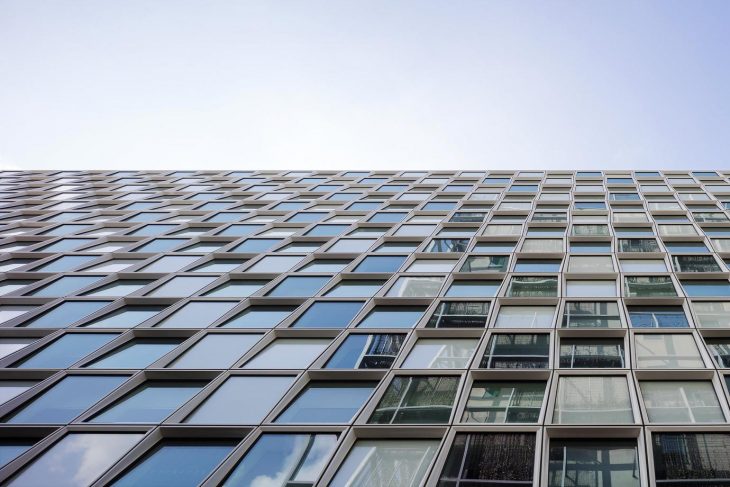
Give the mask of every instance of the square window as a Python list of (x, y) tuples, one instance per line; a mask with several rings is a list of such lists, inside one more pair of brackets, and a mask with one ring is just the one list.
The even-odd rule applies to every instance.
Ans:
[(634, 422), (627, 380), (624, 376), (559, 376), (553, 420), (554, 424), (622, 424)]
[(638, 368), (657, 369), (676, 369), (681, 368), (688, 369), (705, 367), (695, 340), (690, 334), (650, 334), (642, 333), (634, 335), (637, 364)]
[[(614, 485), (624, 487), (638, 487), (642, 485), (638, 467), (639, 459), (636, 440), (610, 439), (559, 439), (555, 438), (550, 441), (547, 487), (561, 487), (568, 486), (575, 479), (579, 479), (587, 485)], [(609, 479), (606, 484), (603, 479)]]
[(711, 381), (652, 381), (644, 380), (639, 383), (649, 421), (653, 423), (721, 423), (726, 420)]

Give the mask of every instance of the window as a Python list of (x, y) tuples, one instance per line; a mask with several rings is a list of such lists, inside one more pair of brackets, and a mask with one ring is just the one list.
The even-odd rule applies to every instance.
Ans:
[(560, 342), (560, 368), (625, 368), (623, 339), (574, 338), (562, 338)]
[(83, 293), (83, 296), (104, 297), (111, 297), (126, 296), (136, 292), (154, 281), (152, 280), (116, 280), (111, 283)]
[(145, 368), (178, 346), (182, 341), (182, 339), (144, 339), (140, 338), (131, 340), (122, 346), (115, 349), (83, 366), (87, 368), (102, 369), (140, 369)]
[(616, 296), (616, 284), (614, 280), (579, 280), (574, 279), (566, 281), (566, 296), (573, 297), (612, 297)]
[(337, 442), (337, 435), (328, 433), (308, 434), (288, 434), (264, 433), (259, 437), (254, 445), (246, 454), (223, 483), (223, 487), (255, 485), (263, 479), (274, 479), (272, 486), (294, 486), (311, 487), (323, 470), (335, 449)]
[[(143, 437), (143, 433), (117, 433), (73, 432), (66, 435), (34, 460), (18, 474), (10, 479), (7, 485), (16, 486), (37, 486), (48, 485), (49, 479), (53, 479), (53, 485), (59, 487), (75, 487), (81, 485), (90, 485), (110, 467), (115, 463)], [(88, 460), (93, 457), (93, 461)]]
[(473, 354), (478, 342), (478, 339), (436, 339), (422, 338), (418, 340), (401, 367), (405, 369), (451, 369), (466, 368)]
[(684, 310), (681, 306), (628, 306), (629, 316), (632, 328), (684, 328), (689, 326)]
[(521, 251), (527, 253), (558, 253), (563, 252), (563, 239), (537, 238), (526, 238), (523, 243)]
[(619, 328), (622, 326), (617, 303), (613, 302), (601, 302), (580, 301), (576, 302), (567, 302), (565, 308), (562, 324), (562, 328)]
[(369, 424), (413, 424), (426, 423), (445, 424), (449, 421), (459, 382), (459, 376), (395, 376), (388, 386), (385, 392), (368, 421)]
[(356, 441), (334, 477), (328, 487), (371, 486), (416, 486), (422, 483), (438, 450), (439, 440), (423, 439), (361, 439)]
[(244, 311), (220, 325), (221, 327), (230, 328), (271, 328), (277, 325), (291, 314), (298, 306), (285, 306), (287, 305), (277, 306), (254, 305), (245, 309)]
[(313, 296), (331, 279), (331, 276), (290, 276), (281, 281), (275, 288), (267, 293), (267, 296), (276, 297)]
[(668, 296), (672, 297), (677, 296), (677, 294), (671, 279), (669, 276), (625, 276), (625, 297), (659, 297)]
[(210, 284), (218, 278), (214, 277), (208, 277), (198, 276), (194, 277), (188, 276), (174, 277), (155, 289), (148, 293), (147, 296), (156, 297), (184, 297), (192, 295), (198, 292), (202, 289)]
[(434, 276), (432, 277), (399, 277), (393, 286), (389, 290), (386, 295), (394, 297), (423, 297), (421, 298), (435, 297), (438, 293), (444, 281), (444, 277), (440, 276)]
[(462, 252), (466, 252), (470, 239), (432, 239), (425, 251), (433, 253)]
[(351, 381), (343, 382), (333, 381), (319, 382), (315, 381), (308, 384), (304, 390), (300, 393), (276, 419), (275, 423), (347, 423), (351, 421), (356, 413), (366, 401), (376, 386), (377, 382), (365, 382)]
[(206, 335), (171, 363), (167, 367), (178, 369), (225, 369), (230, 367), (254, 345), (263, 336), (259, 334), (211, 333)]
[(689, 297), (719, 296), (726, 297), (730, 296), (730, 283), (726, 280), (684, 280), (680, 282), (685, 292)]
[(16, 412), (5, 418), (4, 422), (12, 424), (29, 423), (40, 423), (61, 424), (69, 422), (124, 382), (129, 377), (125, 376), (83, 375), (70, 375), (65, 377), (23, 406)]
[(514, 272), (559, 272), (562, 262), (560, 259), (518, 259), (515, 265)]
[(438, 306), (426, 324), (426, 328), (482, 328), (486, 326), (486, 322), (489, 309), (489, 302), (443, 301)]
[(624, 376), (561, 376), (559, 380), (553, 419), (553, 423), (560, 424), (605, 424), (634, 423), (627, 381)]
[(537, 423), (539, 418), (546, 387), (546, 383), (542, 381), (514, 381), (510, 382), (490, 381), (475, 381), (471, 389), (461, 421), (469, 423)]
[(361, 280), (347, 279), (339, 282), (324, 295), (328, 297), (369, 297), (374, 296), (385, 283), (385, 280)]
[(469, 256), (464, 262), (458, 272), (506, 272), (509, 259), (509, 256)]
[(567, 272), (584, 273), (598, 273), (605, 272), (609, 273), (614, 271), (612, 258), (609, 256), (570, 256)]
[(621, 259), (620, 262), (622, 271), (627, 273), (634, 272), (658, 272), (660, 273), (668, 271), (664, 260), (660, 259)]
[(26, 358), (13, 366), (21, 368), (52, 369), (62, 369), (70, 366), (85, 356), (98, 349), (117, 337), (119, 334), (101, 333), (76, 333), (64, 335), (57, 339), (27, 358)]
[(501, 281), (483, 280), (455, 280), (448, 289), (444, 296), (453, 297), (490, 297), (495, 296), (501, 285)]
[(136, 272), (161, 273), (169, 273), (178, 271), (191, 264), (200, 258), (196, 256), (165, 256), (145, 266)]
[(550, 334), (505, 334), (499, 333), (491, 336), (480, 364), (478, 368), (513, 369), (535, 369), (548, 368), (550, 344)]
[(698, 432), (694, 433), (684, 432), (653, 432), (652, 437), (652, 443), (655, 475), (658, 486), (687, 485), (685, 486), (722, 485), (730, 476), (730, 469), (727, 464), (727, 452), (730, 447), (730, 434), (722, 432)]
[(245, 272), (260, 273), (281, 273), (287, 271), (302, 261), (306, 257), (302, 256), (265, 256), (246, 269)]
[(676, 272), (722, 272), (722, 270), (713, 257), (709, 255), (673, 255), (672, 258), (673, 267)]
[(713, 357), (718, 367), (722, 368), (726, 368), (730, 367), (730, 340), (727, 338), (704, 338), (705, 341), (708, 347), (710, 353)]
[(357, 326), (360, 328), (411, 328), (415, 326), (421, 318), (426, 308), (421, 306), (375, 306)]
[(671, 369), (676, 368), (704, 368), (704, 363), (692, 335), (688, 334), (643, 334), (635, 334), (635, 346), (638, 368), (645, 368)]
[(203, 403), (186, 418), (185, 422), (193, 424), (259, 424), (294, 382), (295, 376), (231, 376), (219, 387), (205, 399)]
[(86, 421), (94, 423), (157, 423), (162, 421), (191, 398), (205, 386), (206, 382), (196, 381), (148, 381)]
[(28, 296), (41, 297), (61, 297), (74, 294), (83, 289), (102, 279), (102, 276), (64, 276), (29, 293)]
[(710, 381), (648, 381), (644, 380), (639, 382), (649, 421), (653, 423), (720, 423), (726, 421), (713, 386)]
[(572, 254), (589, 253), (589, 254), (593, 253), (610, 252), (611, 250), (611, 246), (610, 242), (570, 242), (570, 251)]
[(582, 486), (605, 486), (638, 487), (642, 485), (639, 472), (639, 459), (635, 440), (611, 439), (552, 439), (550, 443), (548, 471), (548, 487), (565, 487), (569, 485)]
[(551, 306), (502, 306), (499, 311), (495, 325), (496, 328), (553, 328), (553, 318), (555, 311), (555, 307)]
[(390, 368), (404, 342), (404, 335), (400, 334), (350, 334), (344, 341), (326, 364), (325, 368), (348, 369)]
[(189, 302), (155, 326), (162, 328), (204, 328), (209, 326), (235, 307), (236, 302), (228, 301), (215, 302), (211, 301), (197, 301), (193, 302)]
[(146, 321), (156, 315), (166, 307), (162, 306), (124, 306), (120, 308), (92, 321), (84, 326), (90, 328), (132, 328)]
[(509, 297), (552, 297), (557, 296), (558, 282), (556, 277), (548, 276), (543, 277), (531, 276), (516, 276), (511, 279), (507, 293)]
[(355, 268), (354, 272), (364, 272), (387, 273), (396, 272), (400, 267), (407, 257), (404, 256), (368, 256), (360, 262), (360, 264)]
[(296, 321), (292, 326), (295, 328), (344, 328), (355, 317), (362, 307), (363, 302), (359, 301), (318, 301), (308, 308)]
[(308, 367), (321, 353), (329, 344), (331, 340), (323, 338), (278, 338), (270, 344), (263, 350), (254, 357), (246, 362), (243, 368), (252, 369), (302, 369)]
[(131, 487), (143, 485), (165, 485), (181, 487), (194, 487), (201, 483), (209, 474), (230, 452), (237, 443), (229, 441), (216, 441), (198, 442), (178, 440), (164, 440), (145, 455), (120, 477), (111, 484), (115, 487)]
[(462, 433), (456, 434), (438, 484), (443, 487), (476, 485), (496, 485), (533, 486), (535, 446), (536, 442), (535, 435), (530, 433), (497, 433)]
[(620, 238), (622, 239), (618, 239), (618, 252), (661, 252), (657, 242), (655, 239)]

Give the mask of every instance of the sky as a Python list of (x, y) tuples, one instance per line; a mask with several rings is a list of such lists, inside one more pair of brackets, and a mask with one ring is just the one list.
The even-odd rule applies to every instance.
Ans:
[(0, 169), (409, 169), (602, 168), (727, 169), (730, 149), (730, 1), (618, 0), (476, 0), (295, 0), (0, 0)]

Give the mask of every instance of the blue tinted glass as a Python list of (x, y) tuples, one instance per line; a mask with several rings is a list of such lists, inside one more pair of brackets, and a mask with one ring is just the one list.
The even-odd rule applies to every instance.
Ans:
[(303, 213), (298, 213), (287, 219), (287, 222), (292, 222), (307, 223), (316, 222), (322, 220), (327, 214), (323, 212), (301, 212)]
[(355, 268), (354, 272), (372, 272), (389, 273), (397, 271), (405, 260), (407, 256), (368, 256)]
[(16, 366), (20, 368), (66, 368), (107, 343), (118, 336), (117, 334), (101, 333), (87, 333), (83, 334), (68, 334), (61, 337), (26, 359), (22, 361)]
[(685, 328), (689, 326), (686, 316), (681, 306), (629, 306), (628, 308), (631, 326), (635, 328)]
[(101, 276), (66, 276), (60, 278), (41, 288), (30, 293), (30, 295), (38, 297), (59, 297), (69, 295), (94, 283), (104, 278)]
[(204, 480), (217, 465), (228, 455), (236, 444), (232, 442), (181, 443), (167, 442), (158, 446), (145, 456), (120, 478), (111, 484), (115, 487), (195, 487)]
[(364, 369), (369, 368), (390, 368), (394, 361), (404, 341), (404, 335), (400, 334), (350, 334), (340, 346), (327, 363), (325, 368), (351, 369), (356, 368)]
[(350, 205), (347, 209), (351, 211), (367, 211), (376, 209), (383, 205), (382, 203), (376, 202), (357, 202)]
[(67, 301), (27, 323), (23, 325), (30, 328), (64, 328), (89, 315), (109, 304), (107, 301)]
[(284, 202), (276, 205), (274, 209), (278, 211), (288, 211), (297, 210), (302, 208), (308, 205), (308, 203), (300, 202)]
[(130, 235), (139, 236), (155, 236), (160, 235), (173, 229), (178, 225), (170, 224), (155, 224), (151, 225), (146, 225), (142, 227), (137, 230), (130, 233)]
[(266, 295), (275, 297), (296, 296), (313, 296), (330, 280), (330, 276), (306, 276), (296, 277), (286, 278), (271, 291)]
[(263, 225), (255, 225), (251, 224), (247, 225), (243, 224), (235, 224), (228, 227), (222, 231), (216, 234), (219, 236), (236, 236), (240, 237), (249, 235), (259, 230), (265, 226)]
[(19, 438), (16, 440), (4, 441), (0, 442), (0, 467), (5, 465), (32, 447), (35, 441), (31, 440), (24, 440)]
[(97, 258), (97, 256), (64, 256), (44, 265), (34, 269), (33, 272), (64, 272), (72, 270), (79, 267), (83, 264)]
[(730, 283), (725, 280), (706, 280), (702, 281), (696, 280), (686, 280), (681, 282), (682, 286), (686, 294), (691, 297), (714, 296), (730, 296)]
[(203, 328), (208, 326), (221, 317), (236, 306), (237, 302), (229, 301), (214, 302), (206, 301), (188, 302), (156, 326), (163, 328)]
[(292, 326), (298, 328), (344, 328), (355, 316), (360, 310), (364, 303), (360, 301), (348, 302), (327, 302), (322, 301), (316, 302), (305, 311), (296, 321)]
[(91, 368), (120, 369), (141, 369), (148, 366), (173, 349), (183, 341), (181, 340), (151, 339), (137, 339), (127, 344), (108, 353), (85, 366)]
[(230, 367), (258, 341), (264, 335), (258, 334), (252, 334), (210, 333), (190, 347), (178, 358), (168, 366), (172, 368), (205, 369), (222, 369)]
[(146, 383), (136, 389), (129, 394), (89, 420), (94, 423), (159, 423), (181, 406), (205, 386), (206, 382), (188, 382), (156, 382)]
[(159, 252), (164, 252), (176, 247), (187, 242), (187, 239), (155, 239), (135, 249), (134, 252), (154, 253)]
[(307, 236), (333, 236), (341, 234), (343, 231), (349, 227), (349, 225), (334, 225), (332, 224), (328, 225), (324, 224), (322, 225), (318, 225), (313, 228), (306, 233)]
[(379, 223), (398, 222), (404, 219), (407, 213), (395, 212), (379, 212), (372, 216), (368, 221), (374, 223)]
[(313, 382), (308, 385), (274, 422), (279, 423), (346, 423), (350, 421), (367, 399), (377, 384), (377, 382), (333, 382)]
[(142, 323), (157, 314), (165, 308), (164, 306), (126, 306), (116, 310), (101, 317), (84, 326), (91, 328), (132, 328)]
[(94, 241), (94, 239), (72, 238), (66, 238), (53, 243), (40, 249), (44, 252), (63, 252), (75, 249), (83, 245), (89, 244)]
[(4, 421), (12, 424), (23, 423), (67, 423), (105, 396), (126, 380), (129, 376), (109, 376), (88, 375), (84, 376), (69, 376), (65, 377), (9, 418)]
[(456, 202), (429, 202), (424, 205), (422, 209), (426, 211), (448, 211), (452, 209), (456, 206)]
[(256, 486), (261, 479), (278, 479), (271, 487), (296, 486), (307, 487), (313, 485), (333, 452), (337, 441), (337, 434), (263, 434), (236, 467), (224, 483), (224, 487), (245, 486)]
[(248, 253), (256, 253), (265, 252), (279, 243), (282, 242), (282, 239), (247, 239), (239, 245), (230, 250), (231, 252)]
[(357, 326), (360, 328), (412, 328), (420, 320), (426, 307), (414, 306), (376, 306)]
[(709, 252), (706, 246), (701, 242), (665, 242), (664, 243), (670, 253), (700, 252), (705, 253)]
[(296, 309), (296, 306), (251, 306), (235, 317), (224, 323), (221, 327), (232, 328), (271, 328), (277, 325), (287, 317)]
[(601, 202), (575, 202), (574, 204), (576, 209), (605, 209), (605, 203)]
[(233, 222), (241, 220), (249, 213), (243, 212), (222, 212), (214, 215), (204, 220), (210, 222)]

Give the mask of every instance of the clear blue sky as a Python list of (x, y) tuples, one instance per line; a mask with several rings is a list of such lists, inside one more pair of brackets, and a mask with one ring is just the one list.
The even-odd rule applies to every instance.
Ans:
[(30, 169), (53, 168), (482, 168), (673, 168), (730, 168), (730, 1), (591, 1), (263, 0), (259, 1), (119, 0), (0, 0), (0, 166)]

